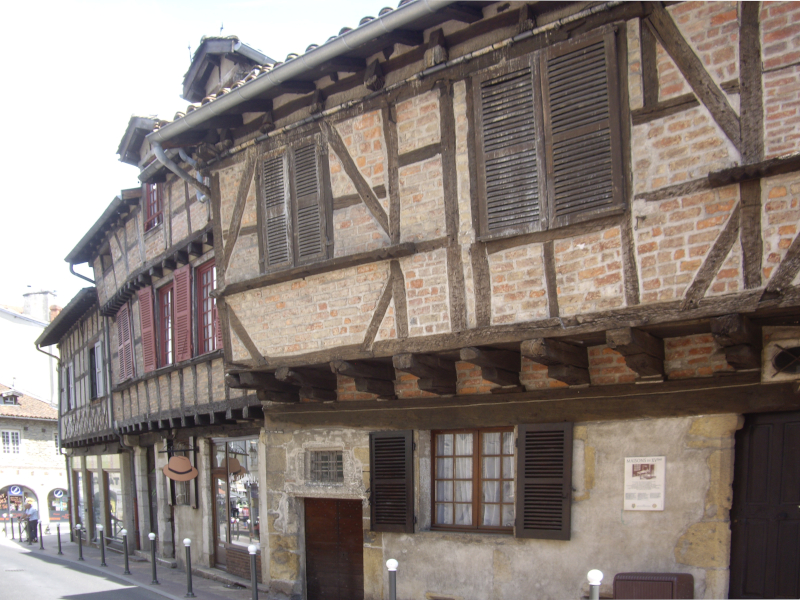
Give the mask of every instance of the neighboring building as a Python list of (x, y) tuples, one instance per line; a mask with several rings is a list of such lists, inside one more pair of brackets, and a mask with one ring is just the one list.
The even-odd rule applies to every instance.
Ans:
[(25, 393), (44, 400), (55, 406), (58, 400), (57, 357), (52, 356), (54, 349), (47, 347), (41, 349), (45, 352), (37, 352), (33, 343), (60, 309), (54, 305), (55, 296), (52, 292), (42, 291), (23, 294), (23, 308), (0, 306), (0, 339), (4, 340), (0, 348), (0, 380), (12, 384)]
[[(593, 567), (605, 571), (604, 594), (618, 572), (689, 573), (696, 597), (798, 597), (796, 537), (800, 467), (794, 434), (800, 424), (800, 284), (800, 142), (795, 106), (799, 90), (797, 3), (608, 3), (404, 2), (285, 62), (259, 66), (232, 85), (200, 65), (207, 55), (198, 50), (183, 86), (193, 104), (171, 122), (134, 116), (119, 147), (120, 160), (140, 167), (141, 188), (122, 191), (66, 259), (94, 267), (98, 305), (44, 332), (66, 356), (84, 356), (101, 339), (110, 368), (103, 397), (74, 408), (62, 396), (62, 417), (107, 409), (94, 434), (78, 429), (65, 439), (87, 500), (95, 495), (86, 481), (120, 468), (124, 516), (144, 550), (148, 530), (159, 534), (158, 554), (182, 562), (174, 541), (190, 536), (198, 564), (248, 576), (246, 544), (259, 543), (259, 575), (275, 597), (386, 598), (386, 559), (399, 559), (399, 598), (515, 598), (576, 596), (586, 592), (585, 573)], [(176, 452), (188, 457), (200, 474), (188, 483), (173, 483), (162, 472)], [(92, 369), (75, 369), (90, 382)]]
[(23, 512), (25, 503), (30, 502), (39, 510), (41, 522), (44, 530), (61, 522), (66, 529), (69, 523), (68, 487), (65, 461), (59, 450), (57, 410), (45, 402), (0, 383), (0, 522), (4, 528), (12, 518), (15, 525)]

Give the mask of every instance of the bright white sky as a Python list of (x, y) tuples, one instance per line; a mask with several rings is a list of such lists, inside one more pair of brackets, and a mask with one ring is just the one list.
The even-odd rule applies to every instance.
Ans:
[[(4, 121), (0, 146), (0, 174), (3, 184), (0, 199), (0, 304), (22, 305), (22, 294), (31, 289), (56, 290), (58, 303), (63, 307), (86, 282), (70, 274), (64, 259), (121, 189), (138, 186), (137, 168), (119, 162), (116, 151), (130, 116), (155, 114), (171, 120), (177, 110), (184, 110), (188, 103), (180, 98), (183, 76), (202, 35), (217, 35), (234, 35), (278, 61), (291, 52), (301, 53), (312, 43), (321, 44), (345, 26), (355, 28), (364, 15), (376, 16), (388, 0), (346, 0), (342, 2), (318, 0), (214, 0), (113, 1), (19, 0), (4, 5), (0, 55), (6, 57), (2, 71), (4, 80), (0, 108)], [(85, 265), (76, 269), (92, 276)]]

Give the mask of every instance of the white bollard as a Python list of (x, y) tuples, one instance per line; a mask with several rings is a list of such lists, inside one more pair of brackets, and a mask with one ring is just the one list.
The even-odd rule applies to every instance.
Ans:
[(592, 600), (599, 600), (600, 586), (603, 579), (603, 574), (600, 570), (594, 569), (588, 572), (587, 576), (590, 588), (589, 599)]
[(387, 568), (389, 572), (389, 596), (390, 600), (396, 600), (396, 574), (399, 563), (396, 559), (389, 559), (386, 563)]

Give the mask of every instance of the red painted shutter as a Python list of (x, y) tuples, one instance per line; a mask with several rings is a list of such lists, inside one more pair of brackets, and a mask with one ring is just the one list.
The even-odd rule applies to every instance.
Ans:
[(175, 322), (174, 326), (175, 344), (175, 362), (181, 362), (192, 358), (192, 336), (191, 315), (192, 311), (191, 292), (191, 265), (187, 265), (174, 271), (174, 306)]
[(141, 289), (138, 293), (142, 340), (143, 357), (144, 363), (144, 371), (149, 372), (154, 371), (157, 367), (157, 359), (155, 333), (153, 306), (153, 291), (151, 285)]
[(221, 321), (215, 299), (213, 308), (214, 322), (214, 329), (215, 349), (218, 350), (223, 348), (223, 336), (221, 324)]
[(521, 425), (518, 428), (517, 485), (516, 521), (515, 534), (517, 538), (527, 538), (569, 540), (571, 531), (573, 423), (544, 423), (543, 424)]
[(118, 331), (119, 380), (123, 381), (133, 377), (133, 365), (132, 338), (130, 328), (129, 306), (125, 304), (120, 309), (117, 314), (116, 319)]

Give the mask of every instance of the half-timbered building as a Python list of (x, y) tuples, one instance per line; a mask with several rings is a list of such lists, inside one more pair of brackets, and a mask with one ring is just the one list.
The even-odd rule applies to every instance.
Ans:
[[(398, 598), (555, 598), (586, 593), (585, 572), (603, 569), (608, 593), (614, 573), (689, 573), (697, 597), (796, 597), (800, 590), (797, 538), (800, 468), (797, 457), (800, 292), (798, 62), (800, 5), (789, 2), (404, 2), (282, 62), (265, 62), (234, 83), (183, 85), (207, 94), (169, 121), (135, 116), (120, 145), (120, 159), (138, 165), (143, 186), (123, 192), (67, 260), (94, 265), (99, 313), (109, 318), (113, 426), (132, 449), (141, 523), (157, 523), (162, 553), (174, 536), (203, 539), (202, 561), (242, 574), (240, 540), (259, 540), (260, 575), (276, 598), (386, 598), (385, 560), (398, 559)], [(157, 472), (176, 451), (191, 456), (201, 475), (182, 491)]]

